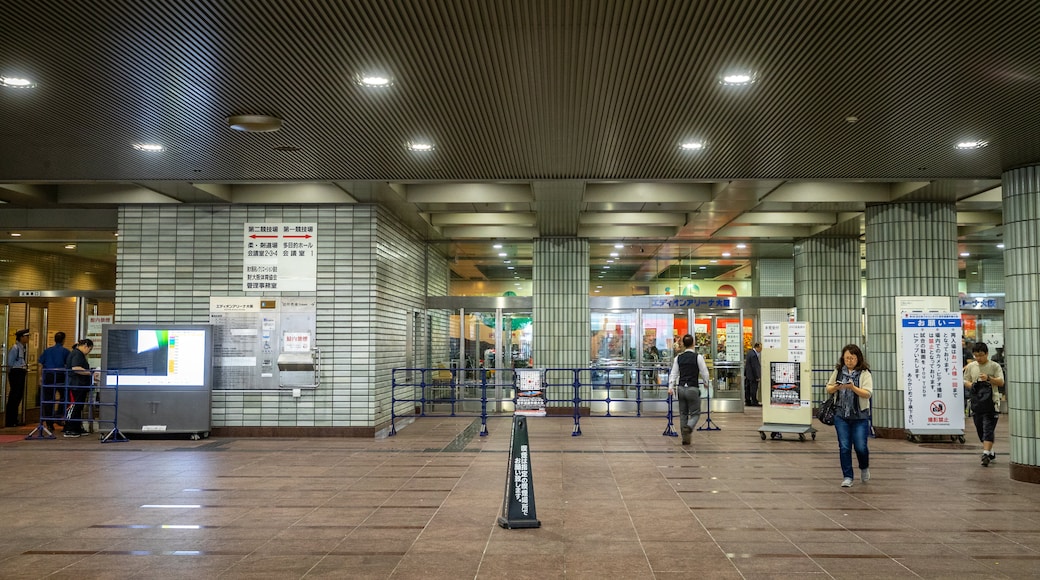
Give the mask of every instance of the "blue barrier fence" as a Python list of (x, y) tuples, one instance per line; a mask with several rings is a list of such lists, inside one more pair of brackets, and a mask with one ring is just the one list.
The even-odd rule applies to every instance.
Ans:
[[(97, 378), (89, 385), (74, 385), (69, 383), (75, 372), (64, 368), (41, 369), (46, 382), (41, 383), (39, 424), (24, 438), (28, 440), (56, 439), (55, 435), (49, 427), (54, 424), (69, 421), (80, 421), (87, 423), (110, 424), (111, 428), (99, 438), (102, 443), (129, 441), (118, 429), (119, 382), (117, 371), (102, 373), (96, 370), (91, 372), (92, 378)], [(111, 408), (112, 419), (105, 419), (101, 412), (101, 408)], [(71, 416), (76, 406), (80, 406), (82, 414), (79, 418)], [(101, 397), (102, 392), (111, 393), (111, 397)], [(81, 401), (74, 400), (77, 397), (84, 397)], [(105, 377), (112, 377), (111, 382)]]
[[(673, 398), (667, 395), (667, 377), (670, 367), (654, 366), (632, 366), (537, 369), (541, 374), (546, 406), (551, 416), (570, 417), (574, 422), (572, 436), (581, 436), (581, 416), (600, 417), (658, 417), (667, 420), (663, 435), (675, 436), (673, 425)], [(487, 420), (489, 416), (511, 416), (516, 400), (516, 371), (475, 368), (392, 368), (391, 413), (390, 437), (396, 434), (396, 420), (400, 417), (420, 416), (481, 417), (481, 436), (488, 435)], [(813, 369), (812, 404), (814, 408), (825, 398), (825, 384), (831, 369)], [(714, 430), (710, 422), (711, 405), (710, 401), (711, 389), (702, 389), (708, 397), (705, 428)], [(401, 404), (409, 404), (408, 412), (399, 412)], [(496, 380), (496, 372), (504, 375)]]

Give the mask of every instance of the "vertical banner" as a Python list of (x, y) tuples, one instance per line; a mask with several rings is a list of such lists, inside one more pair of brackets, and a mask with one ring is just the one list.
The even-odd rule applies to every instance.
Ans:
[(919, 434), (937, 430), (946, 435), (951, 430), (964, 431), (964, 395), (962, 386), (961, 347), (961, 317), (959, 312), (904, 312), (901, 319), (900, 351), (905, 389), (905, 423), (907, 429)]
[(498, 523), (501, 527), (509, 529), (524, 528), (539, 528), (541, 523), (536, 516), (535, 500), (530, 458), (529, 440), (526, 416), (514, 416), (511, 437), (511, 443), (502, 511), (502, 515), (498, 519)]
[(515, 415), (536, 416), (546, 417), (546, 399), (543, 387), (542, 374), (541, 369), (515, 369), (516, 385)]

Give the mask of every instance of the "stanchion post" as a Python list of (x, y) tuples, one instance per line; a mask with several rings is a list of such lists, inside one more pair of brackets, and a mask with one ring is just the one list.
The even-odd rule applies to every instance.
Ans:
[(487, 384), (486, 375), (482, 378), (481, 393), (481, 428), (479, 436), (484, 437), (489, 435), (487, 424), (487, 390), (488, 384)]
[(707, 413), (705, 422), (699, 427), (697, 427), (697, 431), (702, 431), (721, 430), (721, 428), (714, 424), (711, 418), (711, 406), (710, 402), (711, 398), (712, 387), (710, 381), (706, 386)]
[(672, 407), (673, 397), (670, 393), (666, 398), (667, 404), (667, 425), (662, 435), (664, 436), (677, 437), (678, 435), (673, 426), (673, 411)]
[(572, 437), (581, 436), (582, 434), (580, 424), (580, 389), (581, 385), (580, 380), (580, 374), (583, 369), (572, 369), (573, 375), (573, 383), (574, 395), (573, 399), (574, 425), (572, 432)]

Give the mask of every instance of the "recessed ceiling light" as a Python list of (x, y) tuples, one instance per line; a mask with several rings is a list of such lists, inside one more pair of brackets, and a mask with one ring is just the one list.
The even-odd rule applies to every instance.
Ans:
[(708, 267), (704, 266), (699, 266), (699, 268), (697, 269), (704, 270)]
[(611, 252), (610, 255), (612, 257), (619, 257), (619, 253), (617, 252)]
[(746, 244), (740, 243), (739, 242), (736, 246), (736, 248), (740, 249), (744, 249), (747, 247)]
[(746, 71), (734, 71), (736, 72), (727, 73), (720, 76), (719, 79), (720, 84), (732, 86), (742, 86), (752, 84), (757, 80), (757, 76), (755, 73)]
[(731, 255), (732, 254), (728, 252), (724, 252), (720, 255), (723, 257), (730, 257)]
[(393, 84), (393, 79), (391, 76), (381, 73), (362, 73), (355, 76), (355, 81), (362, 86), (376, 88), (392, 86)]
[(66, 249), (73, 250), (71, 249), (76, 249), (76, 244), (67, 244), (63, 247)]
[(597, 285), (596, 288), (598, 289), (600, 289), (604, 286), (600, 285)]
[(712, 259), (714, 260), (709, 260), (710, 263), (714, 263), (713, 264), (718, 262), (718, 260), (716, 260)]
[(508, 254), (504, 252), (499, 252), (498, 255), (500, 257), (506, 257)]
[(624, 245), (619, 243), (614, 245), (614, 248), (619, 249), (623, 249), (624, 247)]
[(228, 127), (234, 130), (244, 132), (273, 132), (277, 131), (281, 128), (283, 123), (282, 119), (276, 117), (265, 115), (237, 115), (235, 116), (229, 116), (226, 120)]
[(615, 260), (610, 259), (612, 260), (607, 260), (606, 263), (611, 264), (615, 262)]
[(507, 264), (511, 263), (511, 260), (504, 260), (504, 263)]
[(962, 257), (969, 257), (970, 255), (970, 253), (968, 252), (961, 252), (959, 255)]
[(165, 147), (159, 144), (145, 143), (133, 143), (133, 148), (139, 151), (148, 152), (160, 152), (165, 151)]
[(979, 149), (987, 146), (988, 142), (979, 140), (981, 141), (966, 141), (957, 143), (956, 147), (957, 149), (966, 150)]
[(1005, 244), (1001, 243), (1002, 244), (998, 244), (995, 246), (999, 249), (1003, 249), (1005, 248)]
[(507, 269), (511, 270), (515, 270), (515, 266), (508, 266)]
[(11, 232), (10, 235), (12, 237), (21, 237), (22, 235), (21, 233), (13, 232)]
[(704, 144), (701, 142), (685, 142), (680, 145), (680, 149), (686, 151), (696, 151), (704, 149)]
[(34, 88), (37, 84), (28, 79), (13, 77), (0, 76), (0, 86), (15, 88)]
[(497, 243), (493, 245), (494, 250), (495, 249), (500, 249), (502, 248), (502, 244)]
[(606, 265), (602, 266), (602, 268), (603, 270), (610, 269), (610, 267), (609, 265)]
[(430, 143), (424, 142), (409, 142), (406, 147), (410, 150), (420, 152), (426, 152), (434, 150), (434, 146)]
[(600, 293), (600, 291), (601, 290), (598, 289), (594, 290), (594, 293)]

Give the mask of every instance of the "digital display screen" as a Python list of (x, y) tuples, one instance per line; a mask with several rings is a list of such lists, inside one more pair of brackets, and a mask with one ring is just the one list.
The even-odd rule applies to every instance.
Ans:
[(110, 386), (123, 385), (153, 385), (204, 386), (206, 378), (206, 349), (207, 331), (202, 329), (124, 329), (110, 328), (105, 335), (104, 356), (105, 384)]

